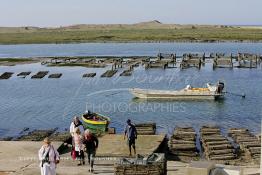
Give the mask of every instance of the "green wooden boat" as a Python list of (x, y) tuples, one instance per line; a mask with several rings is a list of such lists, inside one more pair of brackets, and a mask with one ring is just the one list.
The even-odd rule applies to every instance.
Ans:
[(85, 129), (89, 129), (94, 133), (98, 133), (105, 132), (108, 128), (109, 123), (110, 125), (110, 118), (106, 116), (97, 113), (87, 114), (86, 113), (82, 115), (83, 124), (85, 128)]

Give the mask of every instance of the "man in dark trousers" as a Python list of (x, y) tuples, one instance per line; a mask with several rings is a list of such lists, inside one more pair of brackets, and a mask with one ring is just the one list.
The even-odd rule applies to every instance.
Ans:
[(128, 119), (127, 122), (127, 124), (125, 128), (124, 137), (124, 141), (126, 136), (127, 136), (127, 143), (129, 147), (129, 152), (130, 152), (129, 156), (133, 155), (131, 153), (131, 146), (133, 147), (134, 151), (134, 155), (136, 155), (135, 141), (137, 138), (137, 132), (136, 127), (132, 124), (130, 119)]
[(95, 171), (93, 169), (94, 162), (96, 151), (96, 150), (98, 147), (98, 141), (97, 137), (93, 134), (92, 134), (90, 130), (86, 129), (88, 130), (85, 130), (84, 135), (84, 140), (83, 142), (85, 146), (87, 155), (88, 155), (88, 163), (90, 164), (90, 168), (89, 171), (91, 172)]

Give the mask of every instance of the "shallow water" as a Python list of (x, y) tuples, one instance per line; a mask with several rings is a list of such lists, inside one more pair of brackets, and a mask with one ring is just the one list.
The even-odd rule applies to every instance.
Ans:
[[(134, 74), (130, 77), (120, 77), (119, 75), (123, 69), (120, 69), (114, 77), (110, 78), (100, 78), (101, 74), (111, 67), (94, 69), (95, 68), (67, 67), (46, 67), (39, 64), (32, 64), (28, 65), (21, 65), (10, 67), (0, 67), (0, 73), (7, 71), (18, 73), (22, 71), (32, 71), (31, 75), (41, 70), (48, 70), (52, 73), (64, 73), (60, 79), (49, 79), (46, 77), (40, 80), (32, 80), (29, 75), (26, 79), (19, 78), (14, 75), (8, 80), (0, 80), (0, 136), (15, 135), (19, 133), (24, 127), (35, 128), (52, 128), (57, 127), (61, 130), (69, 127), (72, 116), (79, 115), (84, 112), (87, 108), (101, 113), (110, 116), (112, 120), (111, 126), (116, 128), (118, 132), (122, 132), (126, 120), (129, 118), (137, 123), (151, 121), (157, 123), (159, 133), (160, 132), (170, 133), (175, 126), (194, 126), (196, 129), (205, 124), (213, 124), (221, 126), (224, 132), (230, 127), (246, 127), (257, 133), (261, 131), (262, 81), (262, 77), (261, 68), (253, 69), (219, 69), (213, 70), (211, 64), (207, 64), (199, 70), (194, 68), (183, 70), (177, 68), (162, 70), (164, 69), (154, 69), (146, 70), (142, 67), (135, 68)], [(206, 82), (217, 82), (217, 80), (222, 80), (226, 83), (226, 91), (247, 94), (245, 99), (235, 96), (227, 95), (224, 100), (216, 101), (148, 101), (134, 100), (128, 89), (133, 87), (159, 89), (177, 89), (185, 87), (188, 83), (194, 86), (204, 86)], [(261, 44), (244, 44), (244, 46), (238, 43), (222, 43), (223, 46), (215, 44), (202, 44), (196, 43), (191, 47), (191, 43), (187, 45), (184, 42), (183, 49), (173, 50), (169, 50), (175, 52), (198, 52), (202, 49), (206, 52), (228, 52), (232, 47), (235, 52), (241, 47), (252, 53), (259, 53)], [(136, 48), (136, 52), (131, 51), (125, 55), (131, 55), (135, 53), (137, 55), (154, 54), (151, 45), (157, 45), (162, 48), (171, 49), (171, 43), (160, 44), (141, 44), (146, 47)], [(21, 47), (31, 47), (33, 48), (24, 55), (21, 54), (19, 46), (16, 52), (8, 53), (9, 55), (24, 56), (30, 56), (40, 53), (33, 47), (42, 47), (42, 45), (37, 46), (33, 45), (23, 45)], [(119, 48), (115, 50), (115, 55), (124, 54), (127, 46), (123, 44), (119, 44)], [(78, 51), (74, 50), (56, 50), (59, 55), (73, 54), (77, 54)], [(97, 72), (97, 77), (83, 79), (82, 75), (89, 72)], [(114, 54), (113, 51), (108, 52), (101, 49), (95, 52), (98, 55)], [(86, 50), (85, 55), (92, 55), (94, 53)], [(14, 47), (12, 46), (0, 46), (0, 50), (6, 47)], [(54, 50), (59, 46), (54, 45)], [(206, 51), (203, 45), (207, 46)], [(52, 44), (47, 46), (52, 48)], [(78, 46), (69, 46), (75, 48)], [(149, 51), (146, 50), (150, 47)]]

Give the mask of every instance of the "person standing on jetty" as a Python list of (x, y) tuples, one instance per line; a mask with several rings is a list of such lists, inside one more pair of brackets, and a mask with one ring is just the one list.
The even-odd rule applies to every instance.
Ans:
[(124, 135), (124, 141), (126, 136), (127, 136), (127, 142), (129, 149), (129, 156), (133, 155), (131, 153), (131, 146), (132, 146), (134, 151), (134, 155), (136, 155), (136, 152), (135, 141), (137, 138), (137, 132), (136, 127), (132, 124), (130, 119), (128, 119), (127, 122), (127, 124), (125, 128)]
[(59, 162), (60, 158), (59, 159), (59, 154), (55, 148), (51, 144), (51, 142), (48, 137), (44, 139), (44, 144), (41, 148), (38, 153), (39, 159), (41, 161), (40, 163), (41, 175), (56, 175), (56, 166)]
[(83, 164), (83, 165), (85, 164), (84, 157), (84, 153), (83, 149), (84, 151), (83, 147), (84, 149), (83, 145), (84, 147), (83, 142), (83, 137), (82, 137), (80, 129), (78, 127), (75, 129), (75, 133), (73, 138), (74, 142), (74, 147), (76, 154), (77, 161), (78, 159), (79, 161), (78, 167), (79, 166)]
[(95, 156), (97, 148), (98, 148), (98, 144), (99, 142), (96, 136), (92, 134), (90, 130), (86, 129), (88, 130), (85, 130), (84, 137), (84, 142), (83, 142), (85, 146), (87, 155), (88, 155), (88, 162), (90, 166), (90, 167), (89, 171), (91, 172), (95, 171), (93, 170), (94, 160)]
[(70, 129), (70, 133), (72, 137), (74, 137), (75, 129), (78, 128), (76, 127), (81, 128), (80, 131), (82, 130), (83, 133), (84, 129), (84, 128), (82, 123), (79, 118), (80, 117), (75, 116), (73, 119), (72, 123), (71, 121)]

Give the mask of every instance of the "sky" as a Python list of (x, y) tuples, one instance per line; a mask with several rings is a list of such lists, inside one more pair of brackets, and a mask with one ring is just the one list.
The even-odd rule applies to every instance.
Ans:
[(204, 24), (239, 25), (262, 25), (262, 14), (261, 10), (262, 4), (262, 0), (0, 0), (0, 26), (32, 26), (47, 27), (64, 26), (76, 24), (129, 24), (148, 21), (157, 20), (163, 23), (186, 24)]

